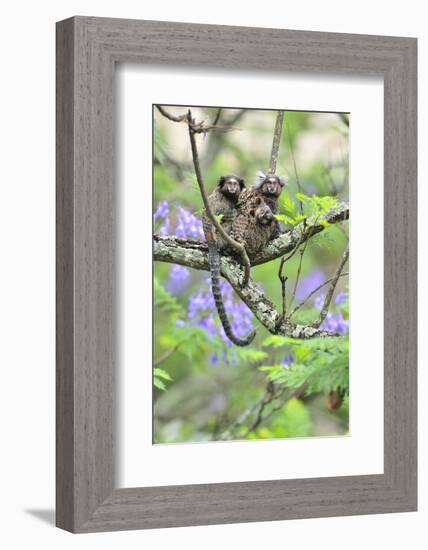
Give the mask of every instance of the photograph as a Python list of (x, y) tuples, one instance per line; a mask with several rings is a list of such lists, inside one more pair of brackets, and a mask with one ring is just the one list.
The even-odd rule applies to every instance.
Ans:
[(350, 436), (349, 417), (349, 307), (349, 152), (350, 113), (218, 106), (154, 104), (153, 109), (153, 444)]

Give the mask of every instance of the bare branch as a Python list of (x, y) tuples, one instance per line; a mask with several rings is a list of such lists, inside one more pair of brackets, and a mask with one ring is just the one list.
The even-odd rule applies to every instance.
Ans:
[(321, 310), (319, 318), (312, 326), (318, 328), (326, 318), (329, 306), (338, 280), (340, 276), (344, 266), (348, 259), (349, 255), (349, 247), (347, 247), (344, 253), (338, 266), (335, 274), (332, 279), (330, 287), (325, 298), (324, 303)]
[[(278, 389), (269, 381), (264, 394), (260, 399), (250, 406), (234, 421), (230, 425), (221, 435), (218, 439), (225, 440), (230, 440), (234, 438), (234, 434), (237, 428), (248, 423), (253, 414), (257, 415), (246, 432), (237, 438), (242, 439), (247, 438), (249, 434), (273, 416), (277, 412), (281, 409), (288, 400), (293, 397), (297, 397), (301, 394), (301, 390), (288, 390), (284, 387)], [(263, 416), (266, 406), (272, 404), (276, 401), (277, 403), (268, 413)]]
[(262, 422), (264, 418), (263, 413), (267, 405), (268, 405), (280, 397), (285, 391), (285, 387), (281, 388), (279, 391), (275, 391), (276, 389), (273, 383), (270, 380), (267, 385), (265, 394), (259, 404), (257, 415), (254, 421), (242, 437), (246, 437), (252, 432), (259, 427)]
[(218, 233), (232, 248), (236, 250), (241, 257), (244, 267), (244, 272), (243, 285), (248, 284), (250, 273), (250, 262), (245, 247), (230, 237), (224, 230), (213, 213), (211, 208), (205, 188), (202, 176), (194, 131), (192, 127), (194, 123), (190, 109), (188, 113), (189, 132), (193, 161), (197, 180), (207, 216)]
[(291, 253), (287, 256), (282, 256), (278, 273), (278, 277), (281, 283), (282, 307), (282, 316), (285, 317), (287, 308), (286, 307), (286, 282), (289, 278), (283, 274), (283, 269), (286, 262), (291, 259), (298, 249), (302, 241), (304, 236), (304, 232), (302, 232), (301, 236), (298, 242)]
[(170, 357), (176, 352), (180, 345), (181, 344), (177, 344), (177, 345), (170, 349), (160, 356), (153, 361), (153, 366), (156, 367), (163, 363), (165, 361)]
[[(313, 233), (312, 232), (313, 228), (316, 226), (318, 219), (317, 217), (312, 227), (308, 230), (308, 237), (305, 242), (302, 248), (299, 249), (300, 255), (298, 267), (295, 281), (293, 291), (289, 304), (288, 309), (290, 309), (294, 302), (298, 284), (300, 277), (304, 254), (305, 254), (308, 242)], [(307, 221), (305, 220), (304, 224)]]
[[(204, 152), (204, 156), (200, 159), (201, 161), (202, 168), (208, 168), (212, 163), (219, 153), (225, 142), (227, 134), (225, 130), (224, 132), (210, 132), (210, 137)], [(222, 127), (233, 129), (246, 112), (245, 108), (232, 113), (232, 116), (226, 116), (226, 112), (222, 111), (221, 115)], [(213, 126), (219, 123), (214, 121)]]
[[(290, 153), (292, 158), (297, 187), (300, 194), (302, 191), (295, 158), (293, 145), (291, 140), (291, 136), (287, 120), (285, 120), (286, 130), (287, 135), (289, 144)], [(299, 200), (300, 211), (302, 215), (303, 213), (303, 205), (301, 200)]]
[(280, 267), (278, 275), (281, 284), (281, 288), (282, 310), (282, 317), (286, 316), (287, 307), (286, 309), (286, 283), (288, 279), (288, 277), (284, 275), (283, 274), (283, 267), (284, 263), (281, 261)]
[(276, 120), (274, 133), (270, 160), (269, 169), (269, 174), (275, 174), (276, 172), (277, 162), (279, 153), (279, 149), (282, 131), (284, 112), (282, 111), (278, 111)]
[[(293, 316), (295, 312), (305, 305), (309, 299), (317, 293), (321, 288), (330, 283), (333, 279), (333, 277), (328, 279), (309, 293), (304, 300), (297, 305), (290, 313), (289, 317)], [(350, 272), (340, 273), (340, 277), (348, 276)]]
[(190, 126), (195, 134), (201, 133), (202, 134), (206, 134), (212, 129), (227, 131), (235, 130), (239, 130), (239, 128), (235, 128), (229, 125), (223, 126), (218, 125), (218, 121), (219, 113), (217, 113), (214, 123), (210, 125), (206, 125), (204, 121), (196, 123), (195, 121), (189, 122), (187, 113), (182, 115), (173, 115), (160, 105), (156, 105), (156, 107), (161, 114), (170, 121), (180, 123), (184, 122)]
[(220, 118), (222, 112), (222, 108), (219, 108), (217, 111), (215, 118), (213, 122), (213, 126), (216, 126)]
[(185, 114), (177, 116), (175, 116), (170, 113), (160, 105), (155, 105), (158, 110), (163, 116), (171, 121), (176, 122), (187, 122), (187, 115)]

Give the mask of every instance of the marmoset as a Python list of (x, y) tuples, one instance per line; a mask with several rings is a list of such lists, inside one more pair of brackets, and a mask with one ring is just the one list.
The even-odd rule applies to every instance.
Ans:
[(245, 246), (249, 258), (252, 259), (272, 240), (276, 238), (281, 232), (279, 222), (274, 216), (278, 211), (278, 199), (287, 180), (284, 176), (280, 176), (258, 172), (255, 184), (250, 188), (243, 191), (239, 198), (235, 215), (233, 221), (230, 236), (235, 240), (241, 243)]
[[(256, 334), (255, 330), (250, 331), (244, 338), (239, 338), (234, 334), (226, 313), (219, 283), (220, 279), (220, 258), (219, 249), (224, 246), (220, 237), (217, 233), (205, 211), (202, 217), (203, 228), (208, 246), (211, 277), (212, 292), (221, 323), (228, 338), (235, 344), (239, 346), (245, 346), (251, 343)], [(229, 234), (231, 230), (236, 212), (236, 207), (240, 194), (245, 187), (244, 180), (238, 176), (231, 175), (220, 177), (218, 184), (214, 190), (208, 198), (209, 203), (212, 211), (215, 216), (222, 215), (220, 223), (225, 232)]]
[(277, 230), (277, 222), (270, 208), (258, 192), (254, 193), (250, 191), (240, 205), (238, 209), (232, 225), (230, 236), (245, 247), (248, 256), (250, 260), (254, 258), (259, 251), (272, 239)]

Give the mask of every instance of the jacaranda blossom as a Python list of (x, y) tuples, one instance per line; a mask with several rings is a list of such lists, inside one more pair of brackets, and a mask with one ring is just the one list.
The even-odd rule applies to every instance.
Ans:
[(314, 290), (323, 283), (325, 282), (326, 278), (324, 272), (320, 270), (316, 270), (302, 278), (297, 287), (296, 294), (297, 300), (303, 300)]
[(180, 292), (185, 289), (189, 281), (190, 277), (190, 272), (188, 268), (182, 266), (177, 264), (173, 264), (171, 268), (168, 281), (166, 286), (168, 291), (173, 294)]

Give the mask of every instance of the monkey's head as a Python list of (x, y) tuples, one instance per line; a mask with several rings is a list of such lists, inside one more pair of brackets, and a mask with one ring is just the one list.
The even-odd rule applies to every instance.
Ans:
[(250, 211), (250, 215), (255, 218), (256, 222), (261, 225), (268, 225), (274, 220), (274, 216), (269, 206), (259, 197), (257, 197), (254, 207)]
[(255, 188), (259, 190), (264, 196), (272, 198), (278, 198), (281, 193), (283, 188), (286, 184), (289, 179), (285, 176), (278, 176), (274, 174), (265, 174), (259, 170), (256, 177)]
[(226, 176), (221, 176), (218, 183), (221, 193), (227, 197), (235, 202), (237, 201), (241, 192), (245, 187), (244, 180), (238, 176), (232, 175)]

